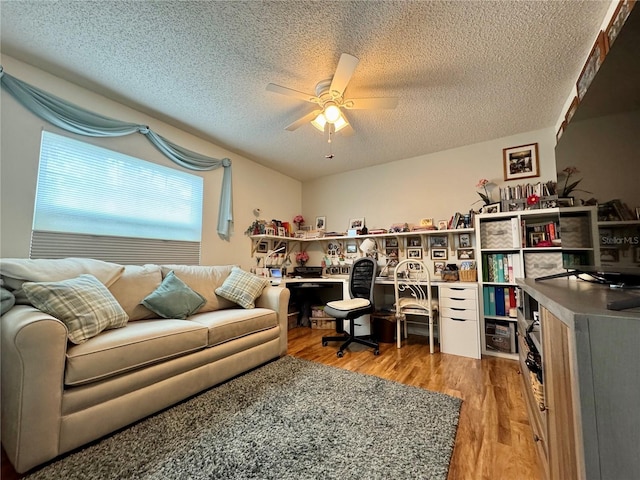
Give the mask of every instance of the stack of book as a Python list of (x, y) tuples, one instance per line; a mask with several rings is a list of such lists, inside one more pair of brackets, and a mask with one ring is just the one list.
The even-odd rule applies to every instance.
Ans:
[(512, 286), (484, 286), (483, 289), (484, 311), (484, 315), (490, 316), (517, 318), (517, 312), (516, 287)]

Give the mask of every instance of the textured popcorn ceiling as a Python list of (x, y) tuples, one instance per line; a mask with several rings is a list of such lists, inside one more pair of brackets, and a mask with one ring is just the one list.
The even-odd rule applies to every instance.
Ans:
[[(590, 51), (610, 1), (374, 1), (185, 1), (60, 1), (55, 2), (33, 1), (2, 2), (0, 11), (2, 52), (150, 114), (272, 168), (302, 180), (431, 153), (554, 125)], [(316, 82), (331, 77), (343, 51), (361, 59), (346, 92), (346, 97), (399, 97), (397, 109), (346, 111), (356, 134), (347, 138), (338, 133), (332, 145), (335, 159), (324, 159), (330, 148), (322, 134), (308, 124), (291, 133), (283, 128), (312, 109), (314, 105), (264, 90), (270, 82), (313, 94)]]

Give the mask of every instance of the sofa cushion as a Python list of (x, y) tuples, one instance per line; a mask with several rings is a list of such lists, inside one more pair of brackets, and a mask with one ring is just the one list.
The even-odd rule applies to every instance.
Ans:
[(156, 290), (143, 299), (142, 304), (163, 318), (184, 319), (196, 313), (206, 302), (205, 298), (193, 290), (181, 280), (171, 270)]
[(213, 346), (261, 331), (276, 327), (278, 324), (277, 314), (273, 310), (262, 308), (256, 308), (247, 310), (237, 308), (233, 309), (228, 309), (215, 312), (200, 313), (190, 318), (190, 321), (195, 322), (208, 328), (208, 345)]
[(144, 320), (128, 323), (124, 328), (106, 331), (83, 344), (71, 346), (67, 349), (67, 358), (65, 376), (65, 384), (70, 386), (85, 384), (185, 354), (205, 348), (207, 344), (207, 328), (195, 322), (179, 320)]
[(157, 314), (148, 309), (141, 303), (144, 298), (155, 290), (162, 283), (162, 275), (160, 266), (147, 264), (143, 266), (133, 265), (126, 265), (122, 276), (108, 288), (129, 316), (129, 321), (153, 318), (157, 318)]
[(123, 327), (128, 322), (128, 316), (117, 301), (105, 286), (95, 276), (88, 274), (83, 274), (74, 279), (65, 280), (57, 282), (25, 282), (23, 286), (24, 291), (31, 304), (40, 310), (62, 321), (67, 327), (69, 340), (76, 344), (82, 343), (106, 329)]
[(269, 283), (268, 279), (254, 275), (243, 270), (238, 267), (233, 267), (232, 272), (222, 285), (215, 290), (217, 294), (241, 306), (246, 309), (250, 309), (255, 307), (255, 299), (260, 296), (263, 290)]
[(202, 295), (206, 300), (206, 304), (201, 308), (200, 313), (233, 307), (235, 303), (216, 295), (215, 290), (222, 285), (231, 272), (233, 265), (219, 266), (168, 265), (161, 265), (163, 277), (167, 275), (169, 271), (174, 271), (175, 275), (188, 285), (192, 289)]
[(0, 260), (0, 275), (2, 275), (5, 288), (10, 289), (15, 296), (16, 304), (30, 304), (22, 288), (24, 281), (39, 282), (60, 281), (75, 278), (82, 274), (92, 274), (102, 283), (108, 287), (120, 277), (124, 270), (124, 266), (99, 260), (88, 258), (42, 259), (7, 258)]

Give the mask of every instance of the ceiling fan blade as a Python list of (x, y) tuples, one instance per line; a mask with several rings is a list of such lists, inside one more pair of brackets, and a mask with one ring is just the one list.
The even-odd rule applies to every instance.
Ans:
[(316, 96), (285, 87), (271, 83), (269, 83), (266, 88), (266, 90), (276, 93), (297, 98), (301, 100), (315, 103), (319, 102)]
[(316, 116), (322, 112), (322, 110), (314, 110), (297, 120), (292, 123), (285, 128), (285, 130), (291, 131), (295, 130), (306, 123), (311, 122)]
[(372, 98), (350, 99), (344, 102), (343, 106), (348, 109), (393, 109), (397, 107), (398, 103), (398, 98), (388, 97), (390, 98)]
[(343, 53), (341, 56), (330, 86), (330, 93), (337, 92), (338, 96), (342, 96), (359, 62), (359, 59), (347, 53)]

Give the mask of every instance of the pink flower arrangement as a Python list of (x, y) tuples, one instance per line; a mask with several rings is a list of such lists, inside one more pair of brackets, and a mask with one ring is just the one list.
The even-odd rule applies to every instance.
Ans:
[(309, 256), (307, 252), (305, 251), (301, 251), (296, 254), (296, 260), (299, 264), (303, 264), (307, 262), (309, 260)]
[(299, 231), (303, 223), (305, 222), (303, 215), (297, 215), (293, 218), (293, 222), (297, 225)]
[(478, 184), (475, 186), (478, 188), (483, 188), (485, 193), (479, 192), (477, 192), (486, 205), (492, 204), (491, 199), (489, 193), (486, 186), (490, 183), (489, 180), (483, 178), (479, 180)]

